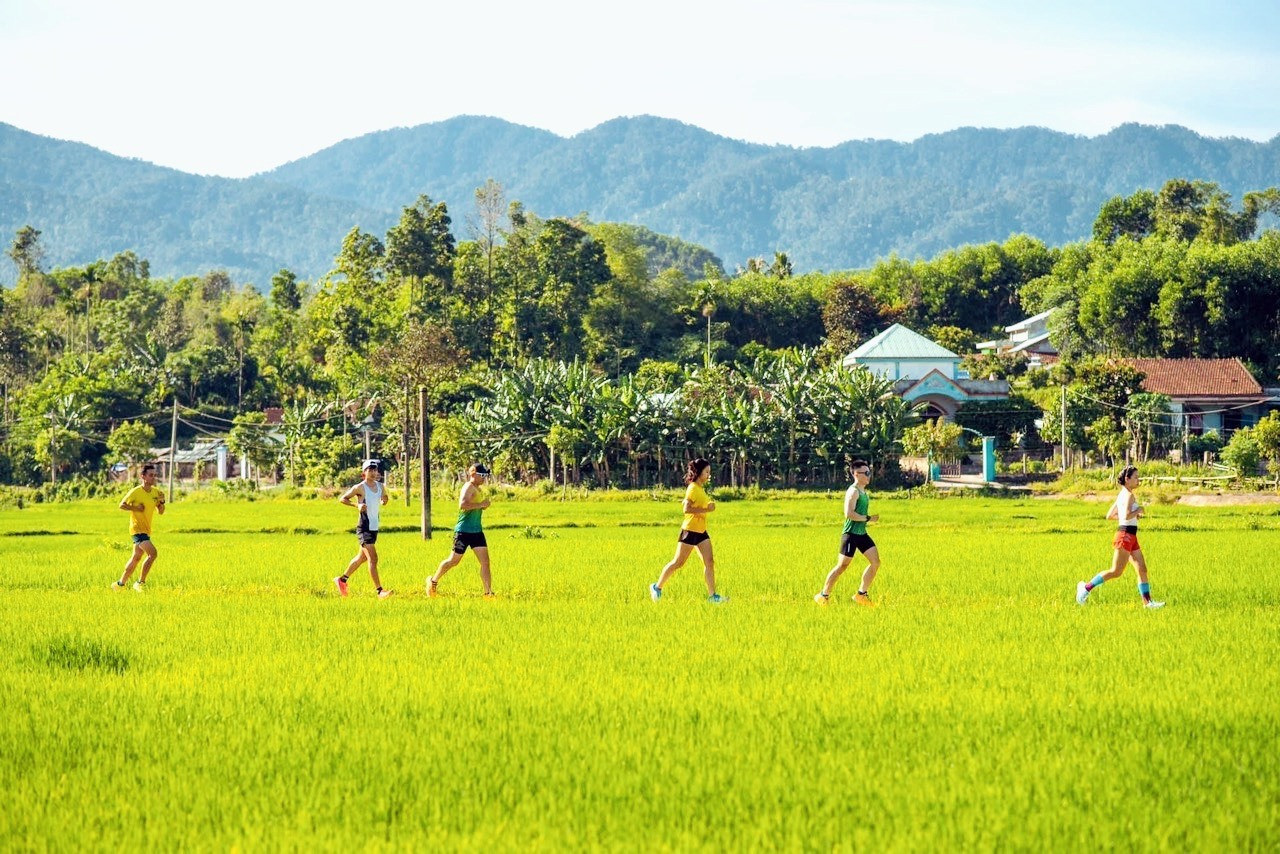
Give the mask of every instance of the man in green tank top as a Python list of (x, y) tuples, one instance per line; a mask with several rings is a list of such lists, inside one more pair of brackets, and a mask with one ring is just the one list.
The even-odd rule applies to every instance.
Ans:
[(879, 516), (868, 514), (870, 497), (866, 490), (870, 477), (870, 466), (866, 460), (855, 460), (852, 465), (854, 482), (846, 492), (844, 500), (845, 521), (843, 528), (841, 544), (836, 564), (827, 576), (823, 589), (813, 598), (818, 604), (826, 604), (837, 581), (848, 567), (855, 552), (860, 551), (869, 563), (863, 574), (861, 586), (852, 600), (857, 604), (869, 607), (873, 604), (868, 595), (869, 588), (880, 566), (880, 560), (876, 544), (866, 532), (867, 522), (879, 522)]
[(474, 464), (467, 470), (467, 478), (460, 492), (458, 505), (459, 511), (454, 530), (455, 536), (451, 553), (438, 567), (436, 573), (427, 579), (426, 590), (430, 597), (438, 596), (438, 584), (444, 574), (459, 563), (468, 548), (472, 549), (479, 563), (484, 597), (493, 597), (488, 549), (482, 525), (482, 512), (490, 506), (490, 501), (481, 497), (479, 488), (490, 475), (489, 469), (482, 464)]

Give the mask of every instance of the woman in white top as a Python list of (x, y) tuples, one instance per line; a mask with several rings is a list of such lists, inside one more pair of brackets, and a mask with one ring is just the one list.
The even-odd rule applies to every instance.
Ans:
[(1138, 588), (1146, 608), (1155, 609), (1163, 607), (1165, 602), (1152, 601), (1146, 563), (1137, 539), (1138, 520), (1146, 513), (1133, 494), (1140, 483), (1136, 467), (1130, 465), (1122, 471), (1117, 480), (1121, 488), (1116, 499), (1109, 508), (1106, 519), (1117, 519), (1118, 528), (1113, 539), (1114, 551), (1111, 570), (1096, 575), (1090, 582), (1082, 581), (1078, 583), (1076, 600), (1078, 604), (1085, 604), (1091, 591), (1106, 581), (1119, 578), (1130, 560), (1136, 565), (1139, 579)]

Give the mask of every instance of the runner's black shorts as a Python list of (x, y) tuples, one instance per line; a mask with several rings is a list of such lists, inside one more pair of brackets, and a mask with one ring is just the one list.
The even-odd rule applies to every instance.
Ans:
[(457, 554), (464, 554), (468, 547), (473, 549), (478, 548), (487, 548), (487, 542), (483, 532), (470, 533), (464, 532), (455, 532), (455, 536), (452, 551)]
[(131, 535), (132, 542), (136, 545), (141, 543), (150, 541), (150, 537), (149, 534), (143, 533), (139, 533)]
[(682, 529), (678, 538), (678, 542), (692, 546), (696, 546), (705, 541), (709, 540), (709, 534), (702, 532), (695, 532)]
[(840, 550), (840, 554), (849, 557), (853, 557), (855, 551), (860, 551), (865, 555), (867, 551), (876, 547), (874, 540), (868, 534), (846, 533), (842, 535)]
[(371, 530), (361, 527), (357, 527), (356, 534), (360, 545), (363, 546), (376, 544), (378, 534), (378, 530)]

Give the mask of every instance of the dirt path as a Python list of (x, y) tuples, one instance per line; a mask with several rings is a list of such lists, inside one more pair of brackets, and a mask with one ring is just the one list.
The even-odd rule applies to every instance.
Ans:
[[(1280, 504), (1280, 493), (1272, 492), (1242, 492), (1238, 493), (1194, 493), (1180, 496), (1174, 503), (1186, 506), (1199, 506), (1204, 507), (1217, 506), (1268, 505)], [(1038, 500), (1059, 500), (1114, 501), (1114, 494), (1106, 492), (1091, 492), (1076, 494), (1061, 494), (1055, 493), (1032, 496)]]
[(1246, 493), (1199, 494), (1190, 494), (1180, 497), (1176, 503), (1191, 506), (1224, 506), (1245, 505), (1280, 504), (1280, 494), (1273, 492), (1248, 492)]

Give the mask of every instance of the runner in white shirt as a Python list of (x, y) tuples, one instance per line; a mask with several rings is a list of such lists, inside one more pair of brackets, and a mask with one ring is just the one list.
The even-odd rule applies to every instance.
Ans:
[(1140, 483), (1136, 467), (1129, 466), (1122, 471), (1117, 480), (1121, 488), (1116, 499), (1109, 508), (1106, 519), (1117, 519), (1118, 528), (1113, 539), (1113, 557), (1111, 570), (1097, 574), (1091, 581), (1080, 581), (1077, 586), (1076, 602), (1081, 605), (1085, 605), (1092, 590), (1106, 581), (1121, 577), (1129, 560), (1135, 564), (1139, 578), (1138, 589), (1146, 608), (1155, 609), (1163, 607), (1165, 603), (1151, 599), (1147, 567), (1137, 537), (1138, 521), (1146, 513), (1133, 494)]
[[(362, 465), (363, 480), (344, 492), (340, 499), (341, 503), (350, 507), (358, 507), (359, 519), (355, 532), (361, 549), (352, 560), (343, 574), (333, 580), (341, 596), (348, 596), (348, 577), (367, 561), (372, 579), (377, 591), (378, 598), (384, 599), (391, 595), (392, 591), (382, 588), (378, 572), (378, 558), (376, 544), (380, 523), (380, 508), (388, 503), (385, 488), (378, 480), (380, 460), (368, 459)], [(351, 498), (356, 498), (359, 504), (353, 504)]]

